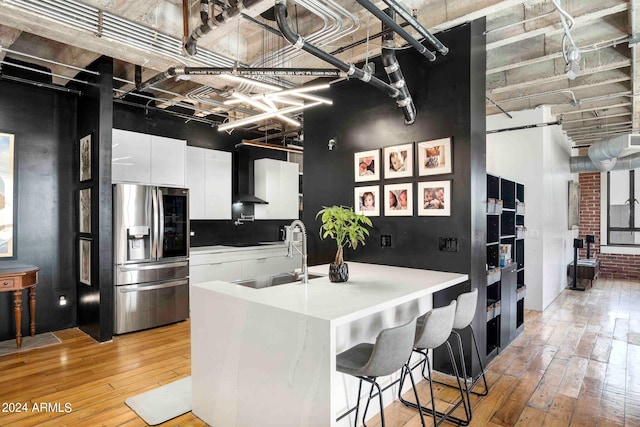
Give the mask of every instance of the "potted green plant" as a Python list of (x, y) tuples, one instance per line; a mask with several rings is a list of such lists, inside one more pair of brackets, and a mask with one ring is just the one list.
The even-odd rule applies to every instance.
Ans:
[(329, 207), (324, 206), (316, 215), (316, 219), (320, 216), (322, 223), (320, 230), (320, 235), (321, 239), (330, 238), (335, 240), (337, 246), (337, 250), (334, 262), (330, 264), (329, 278), (333, 282), (346, 282), (348, 279), (348, 266), (344, 263), (343, 254), (343, 249), (346, 245), (353, 249), (357, 248), (358, 244), (364, 245), (369, 232), (366, 226), (372, 227), (372, 222), (367, 216), (355, 213), (351, 207), (339, 206), (334, 205)]

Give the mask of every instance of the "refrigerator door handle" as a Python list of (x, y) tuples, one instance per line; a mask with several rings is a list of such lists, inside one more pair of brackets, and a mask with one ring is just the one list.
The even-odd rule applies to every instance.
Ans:
[(174, 281), (170, 282), (156, 285), (138, 285), (120, 286), (116, 288), (123, 293), (146, 291), (175, 287), (188, 284), (188, 280), (184, 279), (186, 280)]
[(157, 247), (158, 259), (163, 258), (164, 236), (165, 215), (164, 214), (164, 206), (163, 193), (159, 188), (157, 192), (158, 206), (159, 221), (158, 223), (159, 227), (158, 228), (158, 236)]
[(158, 201), (156, 191), (152, 191), (152, 209), (153, 213), (151, 239), (151, 257), (158, 259), (157, 247), (158, 249), (158, 233), (157, 235), (158, 227)]
[(119, 268), (119, 271), (125, 272), (145, 270), (156, 270), (164, 268), (181, 267), (188, 266), (188, 262), (184, 261), (180, 261), (178, 262), (162, 264), (155, 264), (147, 266), (123, 267), (125, 266)]

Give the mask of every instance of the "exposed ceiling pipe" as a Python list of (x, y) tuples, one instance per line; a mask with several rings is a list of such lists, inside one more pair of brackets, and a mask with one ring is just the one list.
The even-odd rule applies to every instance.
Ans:
[(442, 55), (446, 55), (450, 50), (434, 36), (422, 25), (408, 12), (398, 3), (394, 0), (383, 0), (385, 4), (386, 4), (408, 23), (416, 30), (439, 51)]
[(197, 40), (205, 35), (215, 28), (226, 23), (233, 17), (240, 14), (243, 9), (252, 7), (263, 0), (244, 0), (233, 6), (229, 6), (220, 13), (212, 18), (209, 17), (209, 0), (200, 0), (200, 15), (202, 24), (194, 30), (188, 38), (184, 45), (184, 49), (188, 56), (194, 56), (197, 52)]
[(159, 83), (173, 77), (187, 75), (225, 75), (252, 76), (297, 76), (320, 77), (339, 77), (343, 74), (339, 70), (333, 69), (301, 68), (242, 68), (220, 67), (187, 67), (180, 66), (176, 67), (171, 67), (165, 71), (156, 75), (139, 85), (137, 89), (142, 91)]
[(373, 76), (369, 70), (365, 71), (356, 67), (354, 64), (345, 62), (335, 57), (330, 55), (309, 43), (300, 35), (293, 32), (288, 26), (286, 19), (286, 0), (276, 0), (275, 11), (277, 23), (284, 37), (297, 48), (305, 51), (347, 73), (348, 76), (352, 76), (370, 84), (380, 90), (386, 93), (395, 100), (400, 96), (400, 91), (394, 87)]
[(376, 7), (374, 4), (367, 0), (356, 0), (357, 2), (375, 16), (387, 26), (392, 29), (401, 37), (410, 44), (421, 54), (431, 61), (435, 61), (436, 57), (434, 53), (430, 51), (393, 20), (384, 12)]
[[(395, 55), (395, 32), (389, 32), (383, 36), (381, 56), (381, 60), (390, 82), (392, 86), (396, 87), (400, 91), (400, 95), (396, 101), (397, 105), (402, 108), (405, 118), (405, 124), (410, 125), (414, 123), (416, 118), (416, 109), (408, 89), (403, 75)], [(391, 19), (395, 19), (395, 12), (392, 8), (386, 11)], [(383, 29), (386, 27), (383, 23)]]
[[(570, 157), (570, 169), (571, 173), (601, 172), (600, 171), (591, 160), (588, 156)], [(611, 170), (628, 170), (640, 168), (640, 152), (626, 157), (619, 158)]]
[[(570, 158), (570, 171), (574, 173), (599, 171), (604, 172), (619, 168), (616, 165), (618, 161), (622, 161), (624, 166), (629, 163), (618, 159), (623, 155), (623, 151), (633, 145), (640, 148), (640, 135), (631, 135), (626, 133), (595, 142), (590, 145), (588, 151), (588, 156), (574, 157)], [(622, 165), (619, 169), (626, 169)], [(588, 163), (585, 159), (589, 159)]]

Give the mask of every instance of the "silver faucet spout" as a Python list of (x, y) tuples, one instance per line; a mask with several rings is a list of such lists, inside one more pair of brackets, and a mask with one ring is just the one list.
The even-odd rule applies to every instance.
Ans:
[[(293, 255), (293, 248), (296, 248), (301, 255), (302, 261), (302, 284), (308, 284), (307, 254), (307, 239), (306, 228), (304, 224), (301, 220), (294, 220), (290, 226), (291, 233), (291, 237), (288, 242), (288, 252), (287, 256), (292, 257)], [(293, 232), (295, 229), (295, 227), (299, 227), (302, 233), (302, 252), (294, 246), (293, 236)]]

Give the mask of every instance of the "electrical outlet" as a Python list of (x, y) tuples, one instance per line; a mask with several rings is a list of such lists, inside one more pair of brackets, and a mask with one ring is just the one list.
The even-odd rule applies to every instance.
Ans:
[(381, 247), (391, 247), (392, 243), (391, 242), (391, 235), (381, 235), (381, 241), (380, 239), (381, 245)]
[(445, 252), (458, 252), (459, 250), (459, 243), (457, 238), (449, 237), (439, 237), (439, 250)]

